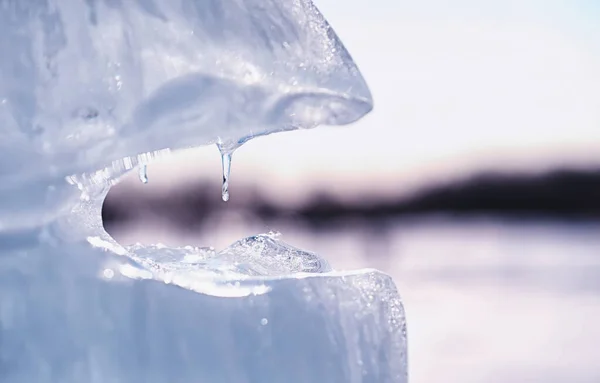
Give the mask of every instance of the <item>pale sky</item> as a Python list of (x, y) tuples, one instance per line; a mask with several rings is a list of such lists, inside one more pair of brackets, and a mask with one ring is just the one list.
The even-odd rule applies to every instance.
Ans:
[[(283, 190), (293, 194), (296, 189), (327, 183), (334, 189), (405, 188), (475, 170), (496, 169), (535, 169), (557, 165), (600, 164), (600, 6), (593, 1), (512, 0), (494, 1), (468, 0), (459, 1), (355, 0), (316, 0), (316, 4), (332, 25), (358, 64), (373, 93), (375, 110), (366, 118), (349, 127), (323, 127), (308, 131), (284, 133), (252, 140), (236, 152), (233, 163), (233, 180), (261, 178), (280, 186), (270, 190), (276, 194)], [(194, 167), (215, 167), (218, 161), (217, 149), (210, 148), (196, 155)]]

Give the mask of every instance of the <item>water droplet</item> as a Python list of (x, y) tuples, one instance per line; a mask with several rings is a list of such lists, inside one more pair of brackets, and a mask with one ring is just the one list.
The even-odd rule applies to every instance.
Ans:
[(222, 173), (223, 177), (222, 190), (222, 197), (223, 201), (227, 202), (230, 198), (229, 191), (229, 181), (231, 169), (231, 163), (233, 154), (235, 150), (245, 142), (243, 139), (239, 140), (220, 141), (216, 144), (221, 154), (222, 162)]
[(147, 165), (141, 165), (139, 169), (139, 171), (138, 175), (140, 180), (143, 184), (147, 184), (148, 182), (147, 169)]
[(268, 319), (266, 318), (262, 318), (261, 321), (261, 325), (265, 326), (266, 325), (268, 324)]
[(222, 152), (222, 169), (223, 173), (222, 194), (222, 198), (226, 203), (229, 199), (229, 181), (231, 166), (231, 158), (232, 156), (230, 152)]

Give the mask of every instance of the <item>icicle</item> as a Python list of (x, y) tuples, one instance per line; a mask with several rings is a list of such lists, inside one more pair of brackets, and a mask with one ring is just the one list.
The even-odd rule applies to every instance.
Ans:
[(139, 179), (143, 184), (147, 184), (148, 183), (147, 166), (148, 165), (141, 165), (139, 169), (139, 174), (138, 172)]
[(226, 203), (229, 199), (229, 180), (231, 168), (231, 164), (232, 154), (229, 152), (221, 152), (222, 160), (222, 198)]
[(240, 146), (239, 142), (235, 143), (229, 142), (219, 142), (217, 146), (221, 154), (222, 164), (222, 200), (226, 202), (230, 199), (229, 190), (229, 181), (231, 169), (231, 163), (233, 154), (236, 148)]

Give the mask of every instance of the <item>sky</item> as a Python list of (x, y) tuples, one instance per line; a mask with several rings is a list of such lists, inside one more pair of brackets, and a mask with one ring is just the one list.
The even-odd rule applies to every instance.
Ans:
[[(600, 22), (600, 6), (593, 1), (514, 0), (494, 1), (464, 0), (459, 1), (353, 0), (316, 0), (316, 4), (328, 20), (357, 63), (373, 93), (375, 108), (371, 114), (351, 126), (319, 128), (307, 131), (289, 132), (253, 139), (236, 152), (233, 163), (233, 179), (260, 180), (265, 192), (276, 198), (284, 189), (287, 198), (308, 188), (325, 188), (333, 192), (381, 190), (385, 192), (409, 191), (428, 183), (448, 180), (482, 170), (533, 171), (560, 166), (600, 166)], [(212, 169), (197, 172), (217, 176), (219, 158), (215, 148), (206, 148), (179, 162), (179, 168), (192, 175), (196, 169)]]

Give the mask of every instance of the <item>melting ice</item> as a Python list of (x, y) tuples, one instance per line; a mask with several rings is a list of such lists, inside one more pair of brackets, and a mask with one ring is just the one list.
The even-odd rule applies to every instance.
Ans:
[(139, 167), (138, 174), (139, 179), (143, 184), (147, 184), (148, 183), (147, 166), (147, 165), (142, 165)]
[(271, 233), (252, 236), (238, 241), (218, 252), (211, 248), (196, 247), (190, 246), (175, 248), (158, 245), (149, 245), (136, 244), (127, 248), (136, 260), (152, 269), (160, 270), (165, 273), (182, 271), (186, 272), (190, 271), (211, 273), (228, 278), (234, 278), (254, 276), (275, 276), (290, 275), (296, 273), (322, 273), (331, 271), (328, 262), (314, 253), (298, 249), (282, 241), (279, 234)]
[(221, 154), (222, 160), (222, 198), (226, 203), (229, 199), (229, 180), (231, 169), (232, 152), (223, 152), (223, 150)]
[[(216, 295), (248, 294), (246, 290), (239, 284), (250, 277), (264, 277), (287, 276), (298, 273), (317, 274), (332, 271), (326, 260), (313, 253), (298, 249), (282, 241), (278, 233), (271, 232), (246, 238), (238, 241), (218, 252), (211, 248), (206, 248), (189, 246), (174, 248), (161, 245), (147, 245), (137, 244), (127, 247), (130, 256), (143, 267), (143, 271), (137, 274), (140, 278), (160, 280), (196, 291)], [(261, 284), (257, 289), (251, 292), (255, 294), (265, 288)], [(242, 289), (235, 294), (235, 288)]]
[(333, 272), (320, 256), (291, 247), (270, 234), (246, 238), (221, 251), (188, 247), (171, 249), (161, 246), (135, 246), (123, 249), (102, 230), (101, 205), (109, 187), (125, 172), (139, 167), (140, 181), (147, 182), (146, 166), (157, 152), (228, 142), (223, 158), (223, 198), (227, 200), (231, 155), (236, 147), (253, 138), (277, 132), (327, 125), (345, 125), (361, 118), (372, 109), (371, 94), (352, 58), (322, 15), (309, 0), (238, 0), (40, 1), (0, 0), (0, 243), (0, 379), (1, 383), (160, 382), (355, 382), (406, 383), (406, 340), (402, 305), (391, 278), (375, 271)]

